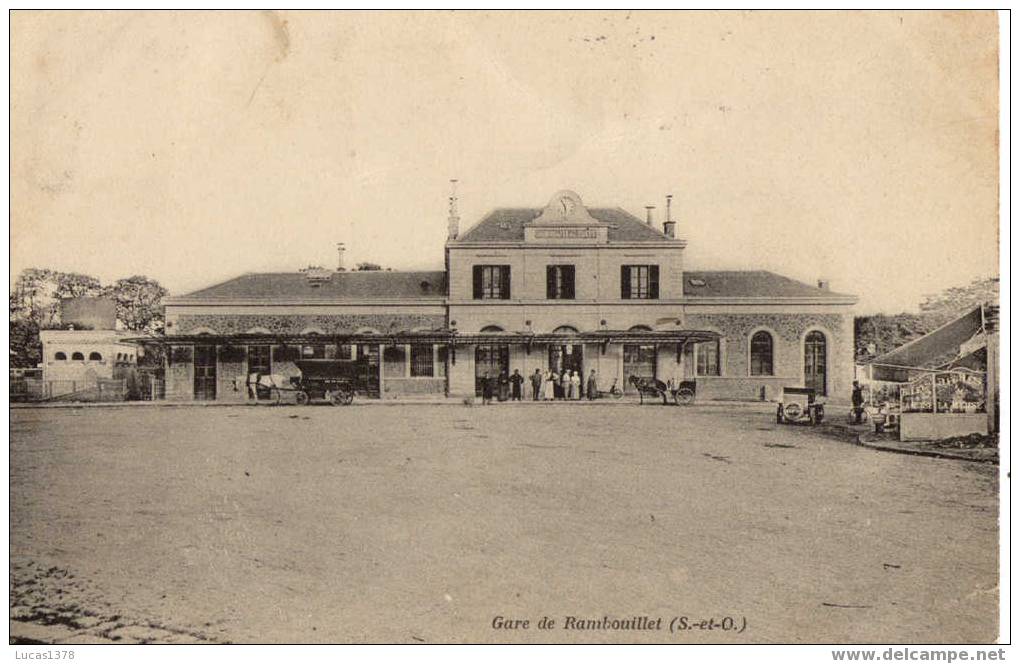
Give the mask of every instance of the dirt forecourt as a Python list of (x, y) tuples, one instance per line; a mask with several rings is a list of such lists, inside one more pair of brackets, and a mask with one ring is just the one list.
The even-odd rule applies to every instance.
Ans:
[(280, 407), (20, 409), (11, 410), (10, 464), (12, 636), (30, 640), (70, 642), (409, 642), (672, 642), (685, 643), (992, 642), (998, 634), (998, 467), (879, 452), (820, 435), (807, 427), (780, 426), (765, 408), (533, 405)]

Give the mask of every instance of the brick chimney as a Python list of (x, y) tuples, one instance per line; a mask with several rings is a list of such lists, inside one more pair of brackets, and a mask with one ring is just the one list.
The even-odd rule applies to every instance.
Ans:
[(449, 198), (448, 233), (448, 240), (456, 239), (459, 233), (459, 224), (460, 218), (457, 209), (457, 198), (456, 187), (458, 180), (451, 178), (451, 194)]
[(646, 222), (648, 226), (653, 226), (653, 211), (655, 208), (655, 206), (647, 205), (645, 206), (646, 212)]
[(337, 243), (338, 258), (337, 271), (340, 272), (346, 271), (345, 270), (343, 259), (346, 247), (344, 243)]
[(669, 193), (666, 197), (666, 218), (663, 230), (665, 235), (670, 238), (676, 238), (676, 222), (672, 219), (671, 204), (673, 195)]

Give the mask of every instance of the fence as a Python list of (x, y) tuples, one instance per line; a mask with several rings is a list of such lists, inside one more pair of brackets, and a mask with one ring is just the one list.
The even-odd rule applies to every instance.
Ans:
[(16, 377), (10, 379), (10, 397), (12, 401), (26, 401), (30, 402), (51, 401), (104, 402), (125, 401), (128, 396), (126, 380), (102, 379), (91, 381), (59, 380), (46, 380)]

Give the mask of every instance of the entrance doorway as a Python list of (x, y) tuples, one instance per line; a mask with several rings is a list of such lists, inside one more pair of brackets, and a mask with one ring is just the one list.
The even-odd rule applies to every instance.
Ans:
[(375, 344), (363, 344), (357, 346), (356, 373), (356, 390), (372, 398), (379, 398), (380, 394), (379, 371), (379, 346)]
[(483, 344), (476, 346), (475, 354), (475, 394), (479, 397), (482, 393), (482, 382), (486, 373), (491, 379), (496, 379), (504, 372), (509, 373), (509, 345), (501, 344)]
[(623, 349), (623, 388), (625, 393), (637, 393), (629, 381), (632, 376), (641, 378), (652, 379), (656, 378), (656, 345), (634, 345), (624, 344)]
[(196, 346), (194, 350), (194, 400), (216, 400), (216, 369), (217, 359), (216, 346), (212, 345)]
[(566, 370), (571, 372), (576, 371), (581, 380), (581, 386), (582, 392), (585, 384), (583, 365), (583, 346), (579, 344), (563, 344), (559, 345), (550, 345), (548, 349), (548, 365), (550, 369), (560, 375)]
[(818, 331), (811, 331), (805, 338), (804, 359), (805, 357), (804, 380), (805, 387), (813, 388), (818, 395), (827, 395), (826, 366), (827, 357), (826, 340), (824, 334)]

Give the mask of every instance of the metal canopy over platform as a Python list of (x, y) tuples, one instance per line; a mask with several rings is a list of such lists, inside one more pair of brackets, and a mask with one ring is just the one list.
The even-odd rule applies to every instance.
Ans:
[(177, 346), (212, 345), (257, 345), (262, 344), (285, 345), (334, 344), (446, 344), (454, 346), (485, 344), (499, 344), (518, 345), (598, 343), (604, 345), (611, 343), (644, 344), (682, 344), (715, 341), (721, 336), (717, 333), (705, 330), (674, 329), (670, 330), (601, 330), (566, 334), (515, 332), (501, 332), (466, 334), (443, 330), (381, 334), (310, 334), (300, 335), (284, 334), (176, 335), (164, 337), (139, 337), (126, 340), (135, 343)]

